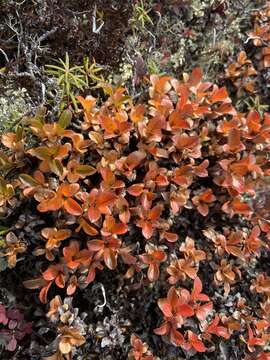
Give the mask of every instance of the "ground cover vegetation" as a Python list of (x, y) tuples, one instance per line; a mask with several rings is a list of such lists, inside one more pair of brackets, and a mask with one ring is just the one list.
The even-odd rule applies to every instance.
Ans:
[[(205, 359), (270, 360), (270, 274), (269, 270), (270, 208), (269, 186), (270, 170), (269, 150), (270, 142), (269, 85), (270, 51), (270, 2), (177, 0), (165, 2), (143, 1), (128, 2), (92, 1), (44, 2), (6, 2), (1, 3), (2, 30), (0, 79), (3, 89), (2, 127), (0, 157), (0, 351), (2, 359), (67, 360), (71, 359), (142, 360)], [(8, 97), (14, 85), (23, 90), (18, 109), (14, 103), (9, 113)]]

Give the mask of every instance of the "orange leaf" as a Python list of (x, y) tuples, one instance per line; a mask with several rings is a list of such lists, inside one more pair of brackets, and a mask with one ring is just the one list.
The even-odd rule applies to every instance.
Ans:
[(81, 215), (83, 211), (81, 207), (75, 200), (71, 198), (67, 198), (64, 202), (64, 207), (66, 211), (70, 214), (75, 216), (79, 216)]
[(195, 67), (197, 68), (194, 68), (188, 80), (188, 82), (191, 87), (195, 87), (195, 86), (199, 85), (200, 81), (201, 82), (203, 74), (202, 75), (202, 71), (199, 67)]
[(135, 123), (137, 123), (143, 120), (144, 115), (145, 111), (145, 106), (141, 104), (137, 104), (139, 105), (134, 106), (131, 111), (130, 114), (130, 119)]
[(232, 128), (229, 133), (228, 138), (228, 145), (224, 145), (224, 149), (225, 151), (238, 152), (245, 149), (245, 147), (241, 141), (241, 133), (239, 129), (233, 128)]
[(59, 188), (59, 191), (63, 196), (67, 197), (71, 197), (76, 194), (79, 190), (80, 188), (79, 184), (75, 184), (77, 183), (73, 184), (61, 184)]
[(142, 232), (143, 236), (147, 239), (150, 239), (152, 237), (153, 233), (153, 227), (151, 223), (149, 222), (143, 222), (142, 225)]
[(149, 219), (151, 219), (153, 221), (157, 220), (160, 216), (162, 212), (163, 208), (163, 206), (161, 205), (157, 205), (153, 207), (150, 211), (149, 215)]
[(110, 248), (105, 248), (104, 251), (104, 261), (106, 265), (109, 269), (114, 270), (116, 268), (117, 264), (117, 260), (115, 252)]
[(247, 125), (249, 129), (250, 132), (257, 133), (259, 132), (261, 127), (260, 120), (260, 116), (258, 112), (253, 110), (254, 111), (250, 111), (247, 117)]
[(82, 217), (81, 219), (80, 217), (79, 224), (80, 224), (78, 228), (74, 231), (79, 232), (81, 228), (82, 228), (85, 233), (91, 236), (94, 236), (98, 234), (98, 231), (92, 226)]
[(144, 187), (144, 184), (142, 183), (138, 183), (140, 184), (134, 184), (127, 188), (127, 192), (131, 195), (136, 197), (141, 195), (143, 191)]
[(47, 286), (44, 286), (41, 290), (39, 294), (39, 298), (42, 303), (45, 304), (47, 301), (47, 295), (50, 287), (52, 283), (53, 282), (49, 282)]
[(223, 101), (229, 98), (228, 93), (225, 87), (221, 87), (223, 88), (217, 88), (212, 92), (211, 97), (211, 102), (214, 103), (221, 101)]
[(110, 213), (109, 208), (109, 206), (112, 206), (116, 199), (117, 198), (115, 194), (111, 192), (103, 191), (105, 192), (101, 192), (98, 196), (97, 203), (99, 211), (103, 214), (108, 214)]
[(179, 237), (176, 233), (168, 232), (165, 231), (162, 235), (166, 240), (172, 243), (177, 241)]
[(70, 296), (74, 294), (76, 290), (78, 281), (77, 282), (77, 277), (74, 275), (72, 275), (69, 281), (69, 283), (67, 287), (67, 295)]
[(62, 206), (63, 202), (62, 199), (63, 198), (59, 195), (54, 194), (56, 195), (52, 198), (42, 201), (37, 207), (38, 211), (43, 212), (51, 211), (55, 211), (59, 210)]

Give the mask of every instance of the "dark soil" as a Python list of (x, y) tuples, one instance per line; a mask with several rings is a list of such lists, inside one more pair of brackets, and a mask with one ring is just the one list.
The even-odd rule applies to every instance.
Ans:
[[(24, 40), (35, 39), (41, 39), (40, 45), (42, 50), (42, 56), (38, 56), (37, 62), (40, 67), (51, 61), (52, 58), (62, 58), (67, 51), (69, 53), (71, 61), (75, 63), (82, 61), (83, 57), (88, 56), (95, 59), (98, 63), (115, 68), (121, 61), (124, 48), (125, 39), (128, 28), (128, 19), (132, 14), (131, 1), (89, 0), (70, 0), (66, 1), (52, 0), (33, 2), (28, 0), (23, 2), (21, 6), (16, 6), (12, 1), (2, 6), (0, 10), (1, 33), (0, 46), (6, 53), (10, 61), (9, 65), (11, 69), (15, 62), (22, 67), (26, 59), (23, 51), (18, 59), (17, 53), (18, 47), (18, 39), (15, 33), (6, 23), (8, 18), (12, 19), (13, 25), (15, 22), (17, 28), (22, 30)], [(95, 8), (102, 13), (104, 24), (101, 31), (95, 34), (92, 30), (93, 26), (93, 16)], [(3, 54), (0, 54), (0, 67), (6, 65)], [(97, 27), (101, 24), (97, 22)]]

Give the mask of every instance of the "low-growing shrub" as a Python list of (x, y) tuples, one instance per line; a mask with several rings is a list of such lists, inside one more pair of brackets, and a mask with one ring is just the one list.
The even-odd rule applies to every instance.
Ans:
[[(63, 313), (72, 307), (70, 300), (65, 306), (58, 293), (74, 297), (92, 284), (102, 271), (114, 271), (122, 274), (123, 281), (132, 285), (134, 292), (146, 287), (160, 294), (155, 306), (160, 320), (149, 326), (149, 330), (190, 355), (214, 350), (221, 337), (222, 343), (233, 337), (239, 340), (248, 354), (269, 344), (269, 277), (265, 274), (256, 274), (253, 270), (262, 252), (268, 251), (269, 233), (267, 179), (270, 173), (269, 151), (270, 131), (270, 115), (252, 110), (247, 113), (236, 112), (226, 88), (204, 81), (200, 68), (195, 68), (190, 75), (184, 74), (182, 81), (166, 76), (152, 75), (149, 80), (149, 97), (135, 103), (123, 87), (101, 84), (105, 95), (97, 99), (91, 96), (77, 98), (82, 108), (75, 114), (67, 108), (56, 122), (48, 121), (43, 108), (32, 118), (25, 119), (24, 126), (18, 126), (17, 132), (2, 135), (2, 143), (7, 150), (0, 155), (1, 166), (9, 174), (0, 181), (1, 213), (7, 214), (19, 204), (30, 207), (40, 215), (46, 225), (40, 228), (40, 243), (32, 250), (38, 258), (39, 274), (23, 281), (27, 289), (39, 289), (39, 298), (42, 303), (50, 302), (48, 318), (57, 324), (58, 335), (50, 359), (70, 359), (78, 347), (85, 343), (85, 327), (82, 320), (67, 320)], [(24, 243), (15, 230), (7, 234), (1, 254), (10, 268), (15, 267), (18, 257), (26, 258), (29, 244)], [(132, 347), (128, 356), (132, 359), (154, 359), (151, 349), (134, 333), (131, 338)], [(244, 298), (240, 290), (243, 282), (247, 291), (259, 301), (254, 302)], [(230, 299), (230, 308), (219, 305), (219, 298)], [(29, 148), (27, 138), (34, 137), (36, 145)], [(267, 353), (261, 353), (257, 359), (267, 359)]]

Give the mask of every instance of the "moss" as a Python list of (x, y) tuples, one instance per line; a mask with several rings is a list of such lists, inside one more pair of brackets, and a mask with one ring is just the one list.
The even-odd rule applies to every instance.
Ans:
[(126, 82), (131, 79), (132, 79), (133, 73), (133, 69), (131, 64), (126, 63), (122, 63), (120, 66), (119, 71), (121, 80), (124, 82)]
[(0, 134), (5, 130), (12, 128), (15, 123), (25, 114), (31, 110), (30, 98), (25, 88), (21, 88), (15, 89), (15, 85), (10, 85), (2, 88), (2, 93), (0, 97)]

